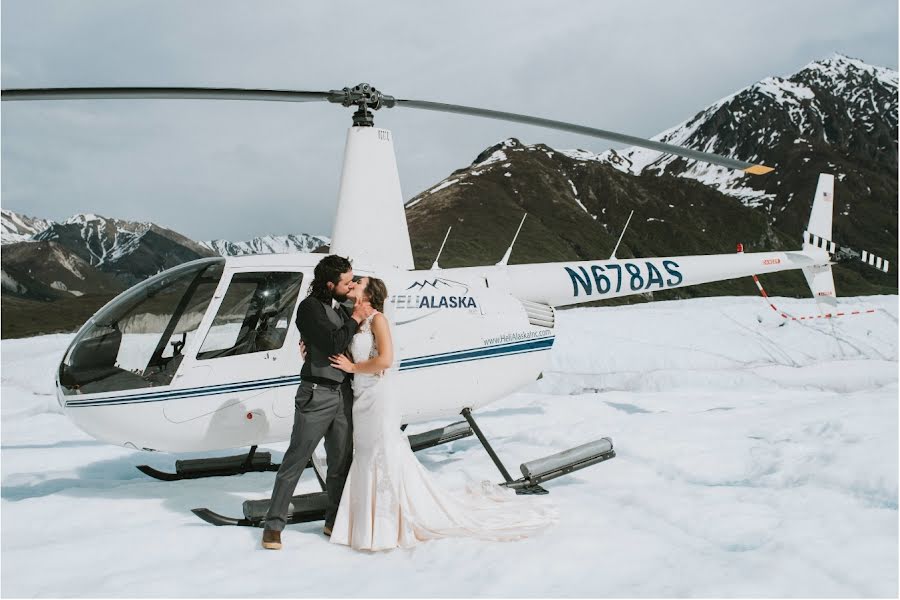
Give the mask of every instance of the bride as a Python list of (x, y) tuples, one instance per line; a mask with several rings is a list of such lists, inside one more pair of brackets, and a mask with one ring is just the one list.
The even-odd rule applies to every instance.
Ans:
[(411, 546), (421, 541), (444, 537), (471, 537), (490, 540), (512, 540), (534, 534), (557, 521), (556, 511), (533, 497), (517, 497), (513, 491), (486, 481), (454, 495), (440, 488), (416, 458), (400, 428), (401, 418), (396, 397), (391, 391), (392, 375), (390, 370), (394, 357), (390, 326), (382, 312), (387, 293), (385, 285), (379, 278), (363, 277), (349, 295), (359, 303), (369, 303), (376, 311), (360, 325), (349, 346), (352, 361), (343, 355), (331, 356), (331, 362), (336, 368), (353, 374), (353, 432), (354, 456), (331, 534), (331, 541), (364, 550), (380, 550)]

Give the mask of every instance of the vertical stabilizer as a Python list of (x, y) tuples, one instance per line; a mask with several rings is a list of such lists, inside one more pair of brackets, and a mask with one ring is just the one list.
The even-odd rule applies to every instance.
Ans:
[[(807, 231), (827, 240), (832, 240), (832, 225), (834, 194), (834, 175), (824, 174), (819, 174), (819, 179), (814, 198)], [(804, 251), (807, 247), (814, 248), (814, 245), (804, 244)]]
[(396, 267), (402, 269), (413, 269), (414, 265), (392, 140), (391, 131), (374, 127), (351, 127), (348, 132), (335, 223), (332, 237), (331, 252), (370, 264)]
[[(826, 250), (816, 245), (809, 243), (808, 236), (804, 236), (803, 251), (814, 258), (822, 262), (818, 265), (801, 269), (821, 312), (827, 314), (834, 312), (836, 305), (836, 292), (830, 262), (830, 256)], [(820, 174), (814, 198), (807, 231), (826, 240), (832, 240), (832, 224), (834, 197), (834, 175)]]

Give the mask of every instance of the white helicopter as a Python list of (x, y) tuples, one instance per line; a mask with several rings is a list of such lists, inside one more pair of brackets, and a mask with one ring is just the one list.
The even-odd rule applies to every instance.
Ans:
[[(397, 106), (467, 114), (559, 129), (652, 149), (762, 175), (772, 168), (625, 135), (546, 119), (463, 106), (393, 98), (364, 83), (354, 87), (324, 92), (206, 88), (72, 88), (3, 90), (2, 100), (58, 100), (134, 98), (324, 101), (357, 107), (347, 138), (331, 252), (353, 258), (355, 274), (382, 277), (391, 295), (384, 309), (393, 324), (396, 352), (397, 388), (405, 424), (463, 415), (466, 420), (409, 438), (416, 451), (476, 433), (508, 485), (521, 493), (544, 493), (543, 482), (616, 456), (608, 437), (521, 465), (522, 477), (514, 481), (476, 424), (472, 412), (539, 378), (554, 342), (555, 308), (616, 297), (801, 268), (823, 314), (831, 313), (836, 297), (831, 269), (834, 259), (860, 259), (887, 272), (887, 261), (831, 243), (834, 176), (820, 174), (808, 227), (798, 251), (617, 259), (566, 262), (508, 265), (512, 244), (498, 264), (442, 270), (436, 258), (430, 270), (415, 270), (390, 130), (375, 127), (372, 111)], [(87, 433), (105, 442), (148, 451), (199, 452), (251, 446), (248, 455), (177, 461), (175, 473), (163, 473), (145, 465), (138, 468), (154, 477), (169, 480), (276, 470), (269, 453), (255, 451), (258, 445), (289, 440), (293, 422), (294, 394), (300, 378), (299, 332), (293, 324), (298, 303), (305, 297), (320, 253), (201, 259), (180, 265), (136, 285), (105, 305), (79, 330), (60, 363), (57, 378), (58, 400), (66, 415)], [(259, 525), (269, 501), (247, 501), (243, 518), (224, 517), (206, 509), (194, 509), (198, 516), (216, 525)], [(322, 518), (325, 498), (324, 493), (295, 496), (291, 523)], [(311, 463), (321, 484), (325, 476), (325, 463), (317, 452)]]

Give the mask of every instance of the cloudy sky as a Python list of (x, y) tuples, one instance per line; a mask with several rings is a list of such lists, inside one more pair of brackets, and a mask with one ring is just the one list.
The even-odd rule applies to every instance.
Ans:
[[(897, 0), (763, 0), (750, 4), (717, 0), (545, 1), (248, 2), (218, 1), (167, 2), (128, 0), (2, 0), (2, 87), (135, 86), (202, 86), (329, 90), (365, 81), (396, 97), (448, 102), (536, 115), (648, 137), (688, 118), (708, 104), (769, 75), (788, 76), (812, 61), (839, 52), (896, 70), (898, 57)], [(196, 239), (247, 239), (262, 234), (331, 233), (349, 110), (330, 104), (145, 100), (12, 103), (2, 104), (2, 207), (58, 221), (79, 212), (160, 223)], [(396, 108), (376, 114), (376, 124), (392, 130), (405, 200), (471, 162), (481, 150), (509, 136), (562, 148), (606, 149), (601, 141), (527, 126)]]

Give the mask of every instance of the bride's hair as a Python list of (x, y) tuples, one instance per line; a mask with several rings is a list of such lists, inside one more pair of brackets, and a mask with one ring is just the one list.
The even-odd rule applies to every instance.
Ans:
[(380, 312), (383, 312), (384, 308), (384, 302), (386, 299), (388, 294), (386, 286), (383, 280), (373, 277), (368, 277), (368, 281), (364, 292), (370, 303), (374, 308)]

